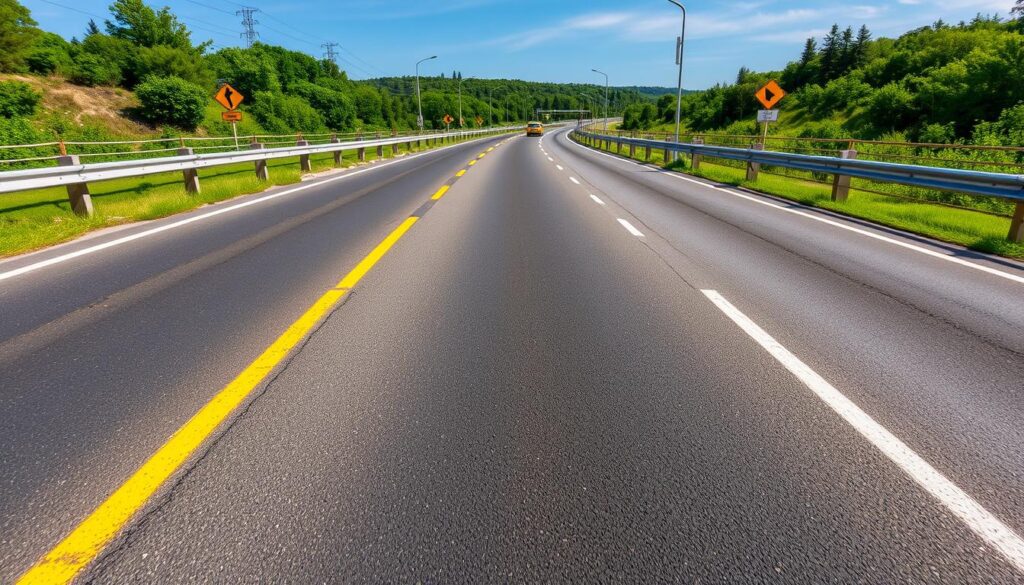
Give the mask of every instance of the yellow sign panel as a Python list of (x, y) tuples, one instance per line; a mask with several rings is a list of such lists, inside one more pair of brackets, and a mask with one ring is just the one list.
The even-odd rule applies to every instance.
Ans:
[(776, 81), (772, 80), (756, 92), (755, 96), (763, 105), (767, 109), (771, 109), (786, 96), (786, 92), (780, 87)]
[(242, 121), (244, 115), (240, 112), (234, 111), (229, 111), (225, 112), (222, 112), (222, 121), (235, 122)]
[(478, 127), (483, 125), (483, 119), (481, 116), (477, 116), (475, 120), (476, 123)]
[(245, 97), (239, 92), (229, 85), (225, 84), (220, 89), (215, 96), (214, 99), (226, 109), (230, 111), (237, 109), (240, 104), (244, 101)]
[(451, 124), (451, 122), (455, 120), (454, 119), (453, 117), (447, 114), (446, 114), (443, 119), (443, 120), (446, 125)]

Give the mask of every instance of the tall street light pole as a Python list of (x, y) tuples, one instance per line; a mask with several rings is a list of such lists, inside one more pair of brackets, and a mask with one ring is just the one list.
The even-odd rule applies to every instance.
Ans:
[(462, 94), (461, 90), (463, 81), (460, 75), (458, 82), (458, 89), (459, 111), (459, 125), (460, 131), (463, 127), (463, 119), (462, 98)]
[(420, 90), (419, 71), (419, 65), (426, 61), (432, 60), (437, 58), (436, 55), (421, 60), (416, 63), (416, 85), (418, 109), (418, 126), (421, 133), (424, 127), (424, 121), (422, 111), (421, 94)]
[[(677, 46), (676, 57), (678, 68), (677, 105), (675, 119), (675, 141), (679, 144), (680, 138), (681, 116), (682, 84), (683, 82), (683, 59), (685, 43), (686, 17), (686, 7), (677, 0), (667, 0), (680, 8), (682, 12), (682, 24), (681, 33), (677, 41)], [(675, 156), (678, 157), (678, 152)]]
[(596, 69), (592, 69), (592, 71), (599, 74), (604, 76), (606, 81), (605, 93), (604, 124), (604, 130), (607, 134), (608, 126), (608, 104), (609, 106), (608, 98), (609, 80), (607, 74), (603, 72)]

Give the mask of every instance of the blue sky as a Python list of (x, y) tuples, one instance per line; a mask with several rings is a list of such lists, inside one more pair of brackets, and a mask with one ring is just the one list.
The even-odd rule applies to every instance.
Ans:
[[(412, 74), (415, 60), (436, 54), (439, 58), (422, 66), (421, 73), (434, 75), (459, 69), (467, 77), (511, 78), (559, 82), (600, 82), (592, 67), (608, 72), (613, 85), (675, 85), (674, 46), (680, 19), (680, 11), (666, 0), (443, 0), (419, 1), (386, 0), (253, 0), (248, 5), (260, 8), (258, 31), (263, 41), (322, 56), (321, 42), (330, 41), (341, 43), (341, 65), (354, 77)], [(807, 36), (822, 36), (834, 21), (842, 26), (867, 24), (876, 36), (893, 36), (941, 18), (951, 23), (970, 18), (978, 12), (1007, 14), (1013, 0), (864, 0), (816, 2), (797, 0), (688, 1), (689, 14), (685, 86), (694, 90), (733, 79), (741, 65), (757, 70), (774, 69), (797, 57)], [(216, 47), (238, 46), (239, 19), (233, 15), (241, 3), (212, 0), (168, 0), (150, 4), (170, 6), (193, 30), (194, 40), (212, 40)], [(51, 0), (22, 0), (42, 27), (68, 37), (81, 34), (91, 13), (105, 18), (110, 0)]]

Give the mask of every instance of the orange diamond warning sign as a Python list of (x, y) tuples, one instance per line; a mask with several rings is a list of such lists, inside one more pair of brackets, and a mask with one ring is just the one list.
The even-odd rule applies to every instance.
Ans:
[(242, 94), (226, 83), (220, 89), (214, 98), (219, 103), (226, 109), (230, 111), (236, 110), (245, 98)]
[(771, 109), (786, 96), (786, 92), (780, 87), (776, 81), (772, 80), (756, 92), (755, 96), (763, 105), (767, 109)]

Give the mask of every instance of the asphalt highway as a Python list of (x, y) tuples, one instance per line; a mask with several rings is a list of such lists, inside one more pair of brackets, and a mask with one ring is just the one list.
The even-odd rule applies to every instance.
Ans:
[[(155, 222), (110, 231), (0, 264), (0, 583), (63, 562), (87, 582), (865, 582), (1024, 583), (1024, 266), (769, 197), (693, 179), (586, 149), (558, 129), (543, 138), (498, 137), (336, 174)], [(234, 392), (238, 405), (211, 416), (207, 407)], [(205, 421), (209, 431), (186, 450), (179, 441)], [(113, 527), (110, 538), (95, 538), (96, 526)], [(153, 480), (155, 460), (168, 479)]]

